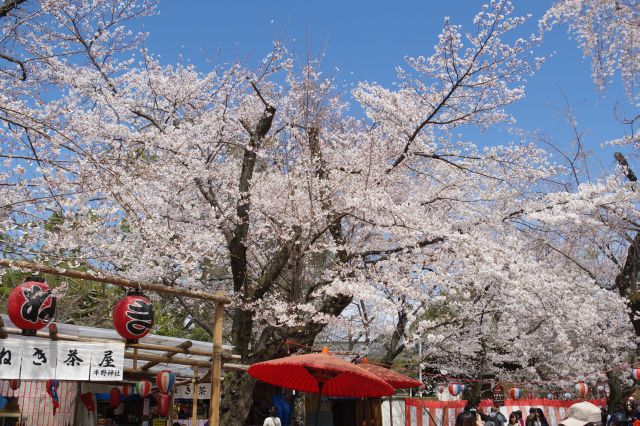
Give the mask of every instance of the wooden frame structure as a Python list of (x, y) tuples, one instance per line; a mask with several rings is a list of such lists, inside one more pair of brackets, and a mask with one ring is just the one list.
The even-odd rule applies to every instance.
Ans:
[[(141, 289), (174, 296), (179, 296), (204, 300), (216, 303), (213, 318), (213, 343), (211, 351), (193, 348), (191, 341), (186, 340), (175, 346), (145, 343), (125, 343), (125, 359), (133, 360), (133, 367), (124, 369), (124, 382), (138, 378), (147, 378), (155, 376), (156, 372), (151, 372), (150, 368), (161, 363), (190, 366), (196, 371), (201, 368), (207, 372), (200, 377), (176, 375), (177, 384), (195, 383), (207, 376), (211, 376), (211, 389), (209, 419), (210, 426), (219, 426), (221, 386), (221, 369), (246, 370), (247, 366), (226, 362), (240, 358), (231, 354), (231, 351), (223, 351), (222, 339), (224, 308), (230, 301), (222, 292), (210, 293), (166, 286), (160, 284), (140, 282), (117, 277), (72, 270), (23, 261), (0, 259), (0, 267), (34, 271), (47, 274), (98, 282), (129, 288)], [(58, 327), (52, 322), (46, 331), (38, 331), (36, 337), (58, 340), (84, 341), (90, 339), (72, 335), (58, 333)], [(22, 334), (19, 329), (6, 327), (0, 316), (0, 340), (11, 335)], [(138, 361), (146, 361), (142, 366), (138, 366)], [(194, 391), (194, 403), (197, 404), (197, 396)]]

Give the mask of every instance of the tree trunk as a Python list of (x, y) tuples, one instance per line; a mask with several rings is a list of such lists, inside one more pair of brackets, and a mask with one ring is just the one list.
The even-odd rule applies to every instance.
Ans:
[(247, 372), (229, 371), (224, 375), (224, 392), (221, 403), (221, 411), (220, 422), (221, 426), (236, 426), (244, 424), (253, 402), (253, 393), (255, 381)]

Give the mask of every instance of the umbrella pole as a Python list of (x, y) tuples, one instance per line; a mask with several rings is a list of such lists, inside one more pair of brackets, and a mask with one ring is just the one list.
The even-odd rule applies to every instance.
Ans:
[(319, 415), (321, 399), (323, 384), (324, 386), (324, 382), (320, 381), (321, 382), (318, 382), (319, 391), (317, 404), (315, 418), (315, 426), (319, 425), (318, 424)]

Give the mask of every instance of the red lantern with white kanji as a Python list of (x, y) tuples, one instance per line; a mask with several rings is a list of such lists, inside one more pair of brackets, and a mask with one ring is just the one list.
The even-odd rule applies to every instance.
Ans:
[(153, 307), (149, 299), (140, 294), (129, 294), (120, 300), (114, 307), (112, 314), (114, 327), (119, 334), (125, 339), (132, 342), (136, 342), (145, 336), (150, 332), (153, 325), (154, 317)]
[(168, 415), (169, 409), (169, 403), (170, 399), (169, 395), (165, 394), (160, 394), (158, 400), (158, 415), (162, 417), (166, 417)]
[(584, 399), (588, 393), (588, 387), (584, 382), (580, 382), (575, 385), (575, 390), (576, 394), (580, 399)]
[(7, 312), (11, 321), (14, 325), (22, 330), (22, 334), (27, 335), (35, 335), (36, 331), (46, 326), (53, 318), (55, 313), (56, 299), (52, 294), (52, 289), (39, 278), (28, 278), (26, 282), (14, 288), (10, 293), (7, 302)]
[(135, 386), (137, 394), (142, 398), (146, 398), (149, 395), (152, 385), (150, 381), (143, 380), (145, 381), (141, 381), (137, 382)]
[(111, 408), (116, 409), (120, 406), (121, 402), (121, 391), (117, 388), (114, 387), (110, 392), (109, 404)]

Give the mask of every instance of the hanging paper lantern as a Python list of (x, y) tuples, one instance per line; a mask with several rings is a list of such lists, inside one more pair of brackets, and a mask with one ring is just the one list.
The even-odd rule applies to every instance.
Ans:
[(584, 382), (580, 382), (575, 385), (575, 390), (576, 394), (579, 398), (584, 399), (586, 396), (588, 392), (588, 387)]
[(163, 370), (157, 374), (156, 379), (156, 383), (159, 389), (162, 393), (167, 394), (172, 391), (175, 381), (175, 375), (168, 370)]
[(136, 383), (135, 387), (136, 389), (136, 393), (142, 398), (146, 398), (149, 394), (152, 386), (151, 382), (144, 380), (145, 381), (140, 381)]
[(438, 385), (436, 389), (437, 393), (442, 394), (444, 393), (446, 389), (444, 385)]
[(130, 294), (121, 299), (113, 308), (112, 316), (114, 327), (119, 334), (125, 339), (129, 341), (136, 342), (148, 334), (153, 326), (154, 316), (153, 307), (149, 299), (140, 294)]
[(165, 394), (160, 394), (158, 400), (158, 415), (161, 417), (165, 417), (168, 415), (169, 409), (169, 402), (170, 400), (169, 395)]
[(137, 393), (134, 386), (132, 385), (124, 385), (122, 389), (122, 393), (126, 399)]
[(464, 393), (466, 391), (467, 387), (467, 385), (465, 384), (460, 384), (461, 393)]
[(509, 389), (509, 395), (510, 399), (517, 400), (521, 398), (523, 393), (521, 389), (519, 388), (513, 387)]
[(565, 399), (569, 400), (572, 399), (573, 395), (569, 392), (566, 392), (564, 395)]
[(47, 394), (51, 397), (53, 406), (53, 415), (55, 416), (57, 410), (60, 406), (59, 395), (58, 396), (59, 381), (55, 379), (51, 379), (46, 381), (46, 390)]
[(634, 368), (630, 370), (632, 378), (636, 380), (640, 380), (640, 368)]
[(110, 392), (109, 404), (111, 408), (116, 409), (120, 406), (121, 402), (121, 392), (118, 388), (114, 387)]
[(52, 290), (40, 278), (29, 278), (26, 282), (14, 288), (10, 293), (7, 302), (7, 311), (10, 319), (15, 326), (23, 330), (22, 334), (27, 335), (35, 335), (35, 332), (48, 324), (53, 318), (55, 311), (56, 299), (52, 294)]
[(456, 383), (450, 383), (448, 387), (449, 392), (452, 396), (456, 396), (460, 394), (461, 390), (461, 388), (460, 384)]
[(604, 386), (602, 385), (598, 385), (596, 388), (598, 392), (603, 392), (604, 390)]
[(15, 390), (19, 389), (21, 383), (20, 380), (14, 379), (10, 380), (9, 381), (9, 385), (10, 389)]
[(549, 400), (553, 400), (554, 398), (554, 394), (552, 393), (548, 393), (546, 397)]
[(80, 398), (87, 411), (92, 412), (96, 411), (96, 406), (93, 393), (89, 392), (80, 395)]

